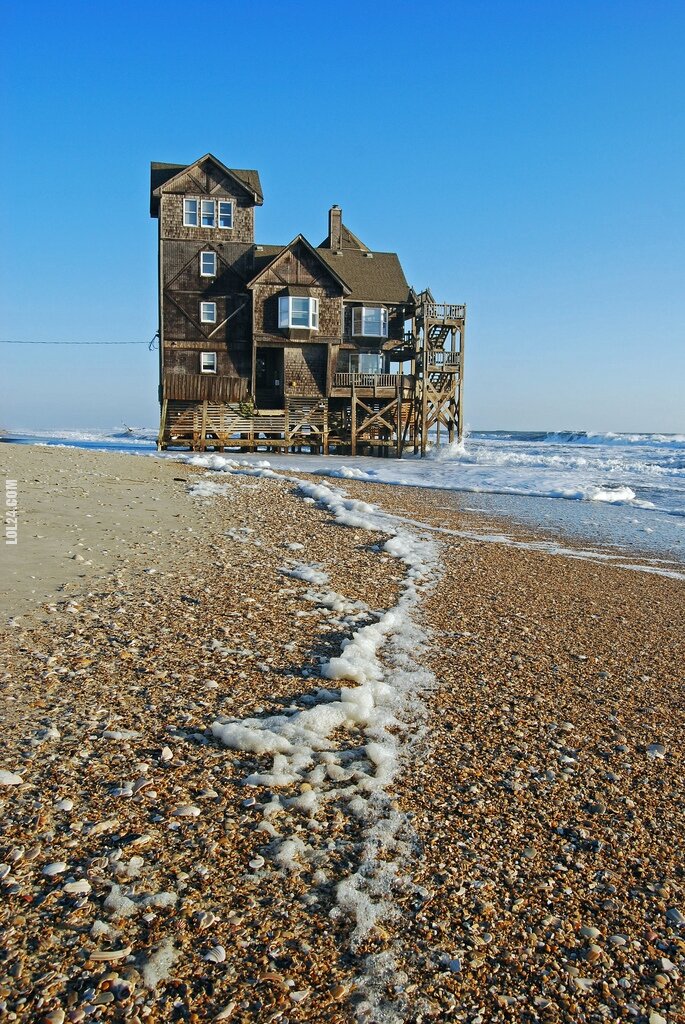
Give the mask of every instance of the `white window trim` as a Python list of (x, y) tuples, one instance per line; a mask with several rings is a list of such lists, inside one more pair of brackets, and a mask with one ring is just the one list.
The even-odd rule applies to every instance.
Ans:
[[(234, 204), (233, 200), (227, 200), (216, 200), (217, 206), (217, 214), (216, 219), (217, 227), (221, 230), (232, 230), (234, 221)], [(231, 211), (231, 223), (229, 227), (220, 224), (221, 217), (220, 213), (221, 203), (224, 203), (230, 205)]]
[[(217, 207), (216, 200), (201, 196), (199, 206), (199, 227), (206, 229), (215, 229), (217, 226)], [(209, 225), (202, 224), (202, 220), (204, 215), (203, 210), (203, 205), (211, 203), (213, 208), (212, 219), (213, 217), (213, 224)]]
[[(217, 320), (217, 306), (216, 302), (206, 301), (202, 301), (200, 304), (200, 323), (216, 324)], [(213, 307), (213, 317), (211, 318), (206, 317), (205, 312), (205, 307)]]
[[(372, 307), (356, 306), (352, 308), (352, 337), (363, 337), (388, 338), (388, 310), (384, 307)], [(380, 308), (381, 314), (381, 328), (380, 333), (374, 330), (367, 330), (366, 315), (367, 311), (377, 313)], [(361, 332), (355, 328), (361, 326)], [(355, 327), (355, 320), (357, 320), (357, 324)]]
[[(217, 254), (211, 250), (202, 250), (200, 253), (200, 277), (215, 278), (217, 275)], [(210, 274), (203, 270), (203, 257), (210, 254), (213, 258), (213, 270)]]
[[(183, 227), (199, 227), (200, 211), (199, 201), (197, 197), (191, 196), (183, 196)], [(196, 210), (195, 214), (197, 223), (193, 224), (188, 223), (186, 219), (186, 202), (191, 201), (196, 202)]]
[[(278, 320), (279, 328), (309, 330), (318, 330), (319, 322), (319, 299), (311, 296), (287, 296), (279, 296), (279, 315)], [(292, 303), (293, 299), (304, 299), (308, 301), (308, 325), (296, 324), (293, 323), (293, 314)]]
[[(200, 373), (211, 374), (217, 374), (217, 352), (200, 352)], [(204, 366), (204, 361), (206, 357), (212, 357), (213, 363), (213, 368), (208, 368)]]

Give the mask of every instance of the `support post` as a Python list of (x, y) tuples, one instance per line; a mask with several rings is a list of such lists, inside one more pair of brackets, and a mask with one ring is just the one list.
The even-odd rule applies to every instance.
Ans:
[(164, 399), (162, 403), (159, 432), (157, 442), (157, 450), (164, 450), (165, 446), (164, 441), (164, 435), (166, 427), (166, 423), (168, 404), (168, 400)]
[(465, 317), (461, 324), (460, 335), (460, 347), (459, 370), (457, 420), (457, 438), (460, 443), (463, 439), (463, 430), (464, 426), (463, 417), (464, 370), (465, 338)]
[(356, 388), (353, 383), (351, 394), (351, 454), (352, 456), (356, 455), (357, 441), (357, 407)]
[(206, 448), (206, 434), (208, 410), (208, 400), (204, 400), (202, 404), (202, 413), (200, 437), (200, 445), (203, 452)]

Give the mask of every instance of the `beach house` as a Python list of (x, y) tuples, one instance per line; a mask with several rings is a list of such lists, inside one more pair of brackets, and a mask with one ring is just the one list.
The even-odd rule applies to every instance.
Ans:
[(408, 284), (396, 253), (372, 250), (345, 226), (339, 206), (329, 208), (326, 237), (315, 247), (300, 233), (284, 246), (255, 242), (255, 208), (264, 204), (258, 171), (231, 169), (209, 153), (190, 164), (151, 163), (150, 214), (158, 220), (160, 448), (188, 447), (194, 450), (240, 448), (401, 454), (409, 446), (425, 452), (430, 436), (452, 440), (462, 435), (465, 305), (436, 303), (428, 289), (417, 294)]

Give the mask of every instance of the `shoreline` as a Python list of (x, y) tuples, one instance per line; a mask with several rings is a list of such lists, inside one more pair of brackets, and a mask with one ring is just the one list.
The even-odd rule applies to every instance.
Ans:
[[(183, 463), (138, 459), (123, 490), (118, 456), (62, 449), (43, 457), (26, 452), (24, 477), (49, 483), (49, 461), (73, 482), (80, 466), (82, 514), (93, 518), (90, 561), (48, 605), (23, 612), (4, 636), (3, 698), (8, 745), (0, 768), (21, 775), (22, 784), (0, 787), (4, 808), (1, 860), (8, 863), (0, 921), (10, 951), (0, 997), (20, 1015), (88, 1009), (91, 1019), (167, 1020), (175, 1001), (196, 1019), (321, 1021), (450, 1019), (468, 1021), (635, 1019), (681, 1021), (684, 942), (676, 914), (685, 914), (680, 842), (684, 821), (677, 760), (684, 734), (682, 582), (524, 548), (489, 545), (467, 534), (493, 521), (444, 506), (444, 493), (299, 474), (305, 490), (275, 474), (211, 474)], [(278, 770), (300, 781), (279, 781), (254, 736), (269, 740), (312, 709), (320, 729), (346, 686), (356, 702), (377, 673), (383, 687), (407, 678), (410, 701), (397, 704), (398, 724), (342, 718), (323, 743), (336, 757), (310, 782), (293, 761)], [(340, 676), (324, 673), (351, 650), (341, 645), (385, 620), (389, 630)], [(420, 588), (403, 627), (382, 616), (400, 606), (412, 578)], [(421, 546), (422, 523), (445, 529), (434, 564)], [(399, 766), (377, 790), (393, 734), (401, 745)], [(226, 746), (212, 722), (242, 727), (237, 747)], [(132, 950), (110, 965), (87, 959), (95, 949)], [(356, 876), (356, 899), (342, 899), (340, 884)], [(266, 772), (273, 778), (245, 788), (245, 779)], [(380, 503), (391, 515), (377, 518), (367, 502)], [(46, 522), (60, 510), (52, 499), (43, 510)], [(433, 674), (413, 682), (411, 664)], [(48, 969), (58, 972), (39, 988), (35, 982)], [(49, 555), (63, 569), (63, 545)], [(382, 910), (370, 931), (358, 925)], [(402, 518), (419, 521), (398, 535)]]

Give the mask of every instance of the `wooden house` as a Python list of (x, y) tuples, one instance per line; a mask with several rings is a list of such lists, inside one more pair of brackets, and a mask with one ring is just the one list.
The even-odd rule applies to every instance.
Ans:
[(264, 202), (258, 171), (231, 169), (209, 154), (189, 165), (152, 163), (150, 212), (159, 222), (160, 447), (190, 447), (195, 450), (264, 447), (287, 450), (391, 452), (401, 455), (407, 444), (425, 452), (430, 429), (451, 439), (461, 437), (465, 306), (436, 304), (428, 290), (417, 295), (408, 284), (396, 253), (372, 251), (344, 225), (338, 205), (328, 211), (328, 234), (316, 248), (301, 233), (285, 246), (255, 243), (255, 208)]

